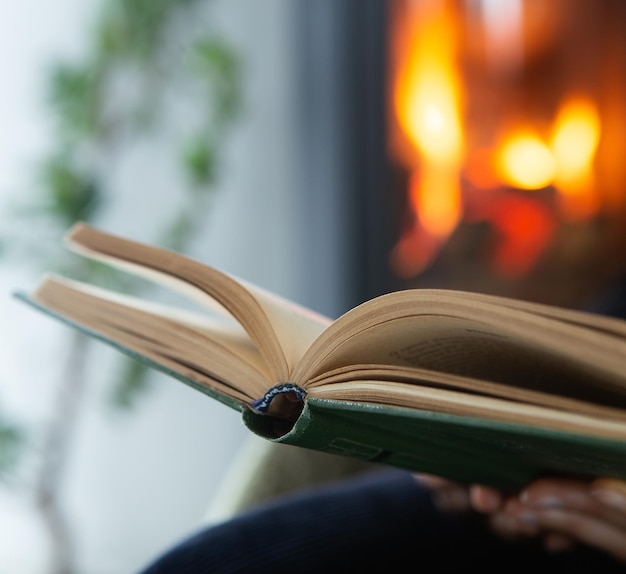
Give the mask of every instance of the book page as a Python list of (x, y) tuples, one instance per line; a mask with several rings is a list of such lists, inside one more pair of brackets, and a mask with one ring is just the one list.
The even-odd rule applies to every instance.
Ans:
[(626, 440), (626, 427), (622, 420), (615, 420), (562, 411), (533, 405), (523, 404), (497, 398), (473, 395), (445, 389), (422, 387), (384, 381), (363, 380), (329, 386), (323, 386), (311, 390), (310, 396), (315, 398), (353, 401), (354, 389), (358, 386), (361, 399), (357, 402), (384, 405), (390, 405), (477, 418), (553, 430), (573, 432), (586, 435), (623, 441)]
[[(539, 317), (554, 319), (606, 333), (626, 338), (626, 321), (618, 318), (596, 314), (590, 312), (531, 302), (509, 298), (483, 294), (450, 290), (448, 293), (450, 297), (456, 297), (468, 303), (485, 304), (498, 304), (505, 307), (529, 312)], [(436, 290), (423, 290), (427, 292), (436, 292)]]
[(266, 360), (275, 382), (288, 381), (292, 369), (311, 342), (330, 324), (330, 320), (290, 301), (238, 280), (230, 275), (174, 252), (142, 244), (110, 235), (83, 224), (77, 224), (67, 236), (68, 245), (74, 250), (84, 255), (104, 262), (172, 289), (208, 308), (229, 313), (241, 324)]
[(596, 400), (606, 403), (626, 395), (626, 339), (561, 320), (533, 314), (528, 311), (486, 303), (465, 302), (457, 296), (448, 297), (446, 293), (399, 292), (390, 294), (364, 304), (341, 317), (314, 343), (302, 362), (295, 381), (308, 381), (340, 367), (371, 363), (417, 367), (587, 400)]
[(332, 319), (309, 309), (283, 297), (277, 295), (241, 279), (236, 280), (245, 286), (259, 303), (273, 327), (287, 360), (291, 373), (298, 362), (316, 338), (332, 323)]
[(115, 345), (145, 357), (188, 379), (247, 404), (262, 395), (273, 384), (270, 371), (260, 353), (241, 329), (225, 328), (210, 319), (183, 313), (164, 305), (150, 304), (80, 283), (50, 277), (41, 283), (32, 296), (33, 300), (56, 314)]
[(446, 389), (505, 399), (516, 402), (550, 407), (565, 411), (626, 421), (626, 395), (607, 393), (606, 405), (597, 404), (597, 396), (594, 396), (595, 403), (550, 393), (523, 385), (513, 385), (423, 368), (401, 365), (377, 364), (363, 364), (346, 366), (329, 371), (307, 382), (307, 390), (310, 394), (315, 389), (325, 388), (323, 392), (332, 393), (332, 386), (341, 383), (343, 397), (354, 382), (351, 400), (358, 401), (362, 390), (359, 386), (359, 381), (366, 380), (372, 385), (387, 387), (388, 383), (401, 383), (415, 386)]

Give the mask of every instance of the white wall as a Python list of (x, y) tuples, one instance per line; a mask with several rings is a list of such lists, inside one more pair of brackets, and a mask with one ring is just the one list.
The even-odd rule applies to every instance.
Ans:
[[(116, 354), (100, 345), (93, 350), (89, 384), (75, 438), (63, 494), (77, 544), (80, 574), (119, 574), (133, 572), (160, 551), (189, 532), (199, 523), (234, 454), (247, 435), (236, 413), (169, 378), (155, 375), (153, 390), (135, 411), (126, 415), (109, 409), (104, 396)], [(297, 261), (307, 249), (298, 233), (294, 167), (296, 148), (294, 87), (290, 21), (293, 4), (288, 0), (219, 0), (214, 7), (218, 24), (240, 50), (246, 66), (246, 112), (229, 148), (224, 181), (207, 222), (207, 229), (192, 254), (235, 274), (299, 300), (301, 292)], [(31, 184), (30, 165), (46, 149), (48, 135), (41, 80), (47, 63), (52, 57), (80, 54), (98, 0), (23, 0), (6, 11), (0, 22), (0, 208)], [(40, 425), (50, 409), (51, 386), (56, 383), (67, 333), (62, 327), (11, 300), (10, 293), (34, 280), (29, 272), (2, 268), (0, 279), (0, 404), (27, 422)], [(125, 158), (111, 175), (117, 198), (102, 222), (112, 230), (140, 238), (150, 238), (155, 224), (165, 218), (171, 201), (175, 201), (176, 175), (159, 161), (163, 150), (156, 141)], [(0, 572), (44, 574), (46, 570), (46, 540), (25, 488), (0, 490)]]

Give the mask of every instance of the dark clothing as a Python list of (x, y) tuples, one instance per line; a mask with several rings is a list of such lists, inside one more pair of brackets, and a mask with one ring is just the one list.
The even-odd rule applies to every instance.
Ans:
[(599, 551), (581, 546), (569, 553), (553, 554), (545, 552), (537, 541), (510, 544), (492, 534), (483, 517), (475, 514), (457, 515), (439, 512), (433, 504), (428, 491), (418, 485), (410, 474), (394, 470), (369, 474), (283, 498), (263, 505), (225, 522), (202, 530), (166, 553), (146, 569), (141, 574), (191, 574), (252, 572), (256, 573), (369, 572), (381, 567), (381, 572), (411, 571), (432, 572), (521, 572), (530, 574), (534, 571), (577, 573), (625, 572), (626, 568)]

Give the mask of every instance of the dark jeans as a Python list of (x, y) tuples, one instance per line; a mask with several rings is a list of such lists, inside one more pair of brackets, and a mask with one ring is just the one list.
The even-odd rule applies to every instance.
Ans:
[(428, 492), (419, 486), (409, 474), (398, 471), (383, 472), (359, 477), (294, 495), (266, 504), (226, 522), (200, 531), (165, 553), (144, 570), (141, 574), (191, 574), (252, 572), (261, 573), (358, 572), (381, 568), (383, 572), (405, 571), (438, 572), (522, 572), (532, 574), (532, 568), (554, 573), (603, 572), (626, 572), (626, 568), (599, 552), (582, 546), (571, 552), (560, 554), (545, 553), (537, 542), (515, 543), (506, 542), (492, 535), (482, 516), (445, 514), (438, 511), (432, 503)]

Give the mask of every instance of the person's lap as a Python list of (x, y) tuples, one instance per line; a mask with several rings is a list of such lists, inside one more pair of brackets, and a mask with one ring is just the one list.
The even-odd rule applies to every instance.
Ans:
[(567, 569), (569, 574), (577, 572), (620, 572), (624, 570), (601, 553), (582, 547), (564, 555), (547, 554), (535, 543), (510, 543), (493, 536), (480, 515), (453, 515), (440, 512), (432, 503), (428, 491), (418, 485), (410, 474), (399, 471), (386, 471), (358, 477), (293, 495), (265, 504), (223, 523), (212, 526), (198, 532), (158, 557), (142, 574), (183, 574), (253, 572), (290, 572), (347, 571), (382, 568), (386, 571), (410, 569), (431, 572), (457, 572), (477, 568), (484, 572), (515, 572), (534, 567)]

